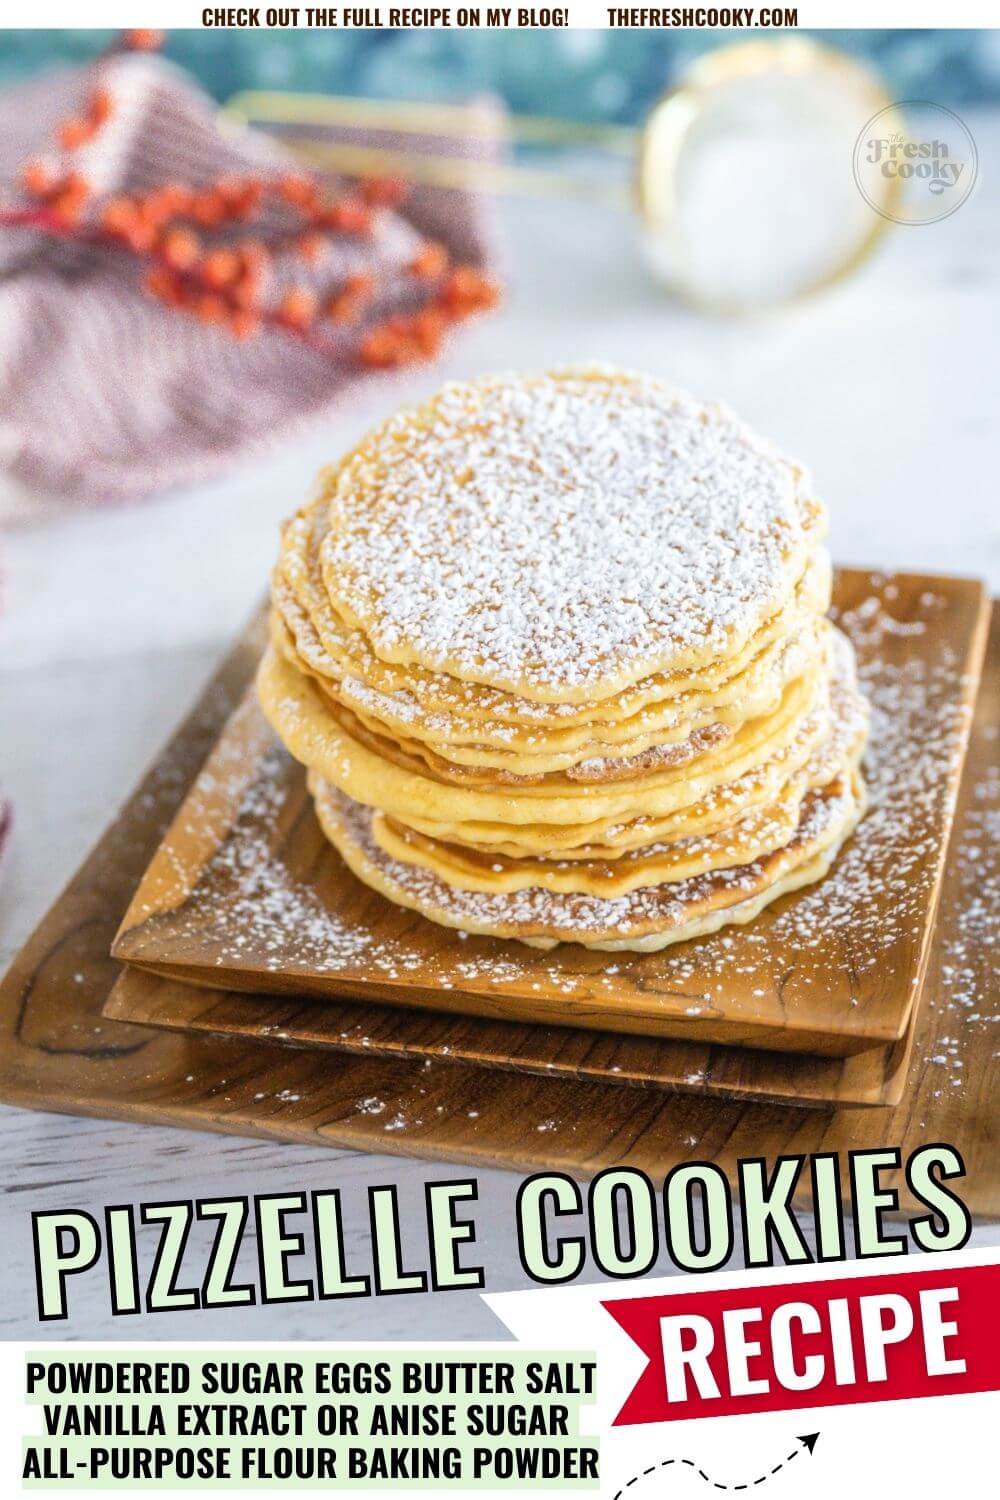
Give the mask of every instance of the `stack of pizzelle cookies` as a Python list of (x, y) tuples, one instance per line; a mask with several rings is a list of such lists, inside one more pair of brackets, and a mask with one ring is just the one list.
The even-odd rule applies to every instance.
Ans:
[(320, 825), (358, 878), (390, 899), (448, 927), (546, 946), (570, 940), (593, 948), (649, 951), (750, 919), (780, 895), (822, 878), (865, 809), (860, 763), (868, 726), (850, 645), (826, 617), (831, 585), (824, 509), (811, 493), (808, 475), (727, 412), (648, 378), (606, 367), (583, 367), (532, 377), (499, 377), (457, 385), (382, 424), (322, 477), (315, 497), (286, 525), (272, 585), (271, 644), (257, 676), (261, 705), (286, 746), (306, 767)]

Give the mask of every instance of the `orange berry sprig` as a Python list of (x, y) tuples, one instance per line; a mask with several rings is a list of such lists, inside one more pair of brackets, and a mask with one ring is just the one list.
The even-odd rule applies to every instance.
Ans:
[(372, 368), (397, 368), (430, 358), (437, 354), (448, 326), (464, 321), (475, 314), (494, 308), (500, 300), (500, 288), (494, 280), (472, 266), (457, 266), (447, 273), (429, 304), (412, 313), (393, 316), (367, 331), (358, 349), (362, 364)]
[(65, 120), (59, 127), (58, 133), (59, 142), (64, 151), (73, 151), (90, 141), (113, 113), (113, 103), (111, 94), (106, 88), (98, 87), (92, 90), (82, 114)]
[[(358, 325), (370, 310), (376, 291), (375, 278), (368, 272), (353, 272), (322, 302), (310, 286), (296, 283), (282, 292), (272, 307), (265, 301), (265, 280), (276, 250), (289, 249), (310, 266), (322, 257), (330, 236), (314, 226), (329, 210), (317, 191), (301, 203), (299, 186), (289, 190), (289, 178), (268, 182), (252, 178), (226, 178), (194, 189), (182, 184), (164, 184), (143, 197), (117, 196), (96, 209), (95, 227), (84, 231), (80, 222), (90, 194), (85, 180), (77, 172), (59, 173), (39, 162), (24, 171), (23, 186), (41, 205), (33, 220), (35, 227), (126, 250), (147, 263), (142, 288), (166, 306), (193, 314), (202, 322), (223, 327), (240, 339), (251, 338), (268, 325), (303, 338), (320, 348), (332, 348), (324, 327)], [(443, 246), (427, 241), (407, 267), (414, 284), (430, 288), (430, 299), (415, 312), (397, 313), (361, 332), (357, 344), (358, 359), (366, 367), (391, 370), (435, 356), (449, 326), (496, 305), (500, 295), (498, 285), (472, 266), (451, 266)], [(274, 247), (250, 237), (213, 245), (205, 242), (206, 231), (234, 228), (255, 217), (261, 203), (273, 198), (287, 205), (292, 194), (310, 229), (297, 228)]]
[(133, 29), (124, 31), (120, 39), (121, 50), (141, 52), (158, 50), (163, 44), (166, 35), (162, 30), (146, 29)]
[[(321, 265), (333, 237), (371, 238), (380, 210), (401, 204), (410, 189), (397, 178), (368, 178), (347, 191), (332, 194), (306, 173), (290, 172), (272, 181), (256, 175), (224, 176), (208, 183), (166, 182), (143, 195), (120, 195), (98, 203), (85, 176), (72, 165), (74, 154), (91, 142), (114, 113), (112, 92), (100, 84), (92, 88), (80, 112), (61, 123), (56, 134), (62, 159), (37, 158), (25, 164), (20, 181), (30, 207), (0, 211), (0, 225), (26, 227), (93, 246), (127, 252), (145, 267), (140, 286), (166, 307), (182, 311), (244, 340), (270, 326), (332, 354), (343, 354), (343, 331), (349, 327), (358, 359), (364, 367), (391, 370), (435, 355), (449, 326), (498, 303), (499, 286), (472, 266), (452, 266), (444, 246), (426, 241), (410, 261), (408, 301), (422, 297), (421, 306), (360, 326), (371, 315), (377, 287), (370, 272), (354, 272), (323, 298), (306, 282), (295, 283), (267, 298), (268, 272), (277, 256), (286, 254), (310, 267)], [(266, 243), (245, 235), (242, 226), (258, 218), (265, 205), (295, 222)], [(120, 39), (125, 50), (147, 50), (160, 44), (160, 33), (132, 32)]]
[(337, 292), (329, 298), (325, 310), (326, 319), (335, 324), (349, 324), (358, 321), (371, 303), (376, 291), (376, 283), (373, 274), (365, 272), (357, 272), (346, 277)]

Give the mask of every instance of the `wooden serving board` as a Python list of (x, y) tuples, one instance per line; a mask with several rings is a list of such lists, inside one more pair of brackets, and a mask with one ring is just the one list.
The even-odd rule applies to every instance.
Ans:
[(338, 996), (536, 1024), (557, 1025), (779, 1051), (844, 1056), (903, 1041), (922, 978), (951, 815), (986, 634), (989, 602), (978, 582), (908, 575), (882, 577), (851, 569), (838, 574), (834, 598), (843, 626), (853, 637), (874, 711), (871, 756), (878, 809), (866, 819), (823, 885), (779, 900), (751, 923), (651, 954), (606, 954), (567, 944), (545, 953), (514, 942), (460, 935), (395, 905), (356, 881), (319, 829), (300, 769), (278, 743), (250, 692), (230, 721), (135, 894), (114, 945), (114, 956), (158, 974), (211, 987), (291, 995)]
[[(967, 1173), (961, 1191), (973, 1214), (1000, 1216), (1000, 1047), (997, 1040), (996, 914), (982, 899), (1000, 875), (1000, 851), (983, 830), (1000, 809), (996, 762), (1000, 685), (1000, 617), (998, 613), (960, 796), (933, 952), (903, 1099), (897, 1109), (824, 1112), (664, 1093), (660, 1090), (513, 1074), (461, 1065), (428, 1067), (421, 1061), (310, 1050), (164, 1031), (106, 1020), (101, 1011), (120, 968), (107, 953), (122, 911), (227, 716), (246, 687), (260, 647), (260, 633), (248, 632), (215, 677), (199, 703), (18, 956), (0, 987), (0, 1100), (25, 1107), (522, 1170), (557, 1168), (585, 1176), (615, 1163), (635, 1166), (658, 1178), (681, 1160), (715, 1160), (734, 1177), (738, 1157), (836, 1151), (845, 1170), (850, 1150), (890, 1145), (905, 1154), (927, 1140), (950, 1140), (963, 1154)], [(906, 1209), (914, 1205), (902, 1174), (884, 1174)]]
[(279, 1044), (450, 1064), (464, 1064), (543, 1076), (663, 1089), (727, 1098), (789, 1103), (805, 1108), (893, 1105), (899, 1101), (907, 1074), (915, 1027), (916, 1009), (902, 1041), (841, 1059), (600, 1032), (413, 1010), (405, 1007), (312, 999), (293, 999), (213, 989), (159, 976), (128, 965), (111, 991), (103, 1011), (109, 1019), (176, 1030)]

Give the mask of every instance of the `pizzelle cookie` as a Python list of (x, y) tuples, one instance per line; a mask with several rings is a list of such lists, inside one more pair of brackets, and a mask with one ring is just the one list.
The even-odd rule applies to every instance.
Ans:
[(272, 583), (271, 645), (257, 674), (261, 705), (289, 750), (306, 766), (320, 824), (356, 875), (388, 898), (451, 927), (547, 946), (560, 941), (648, 951), (751, 918), (784, 892), (821, 878), (865, 808), (859, 765), (868, 725), (849, 644), (826, 618), (832, 572), (822, 544), (827, 519), (803, 472), (729, 414), (639, 375), (589, 366), (530, 378), (502, 377), (456, 386), (381, 425), (323, 477), (313, 499), (286, 525)]

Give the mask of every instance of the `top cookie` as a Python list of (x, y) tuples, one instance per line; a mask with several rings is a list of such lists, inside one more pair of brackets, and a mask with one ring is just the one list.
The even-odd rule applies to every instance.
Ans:
[(648, 378), (600, 366), (530, 377), (507, 376), (448, 386), (425, 404), (397, 415), (372, 432), (329, 478), (329, 528), (321, 554), (324, 584), (337, 611), (366, 635), (376, 655), (389, 662), (418, 665), (545, 703), (604, 698), (655, 672), (682, 670), (737, 652), (761, 623), (784, 606), (826, 526), (823, 508), (809, 496), (806, 476), (722, 407), (704, 404)]

